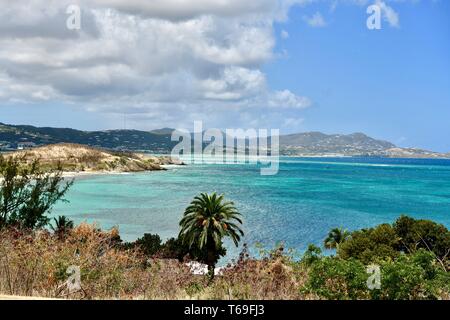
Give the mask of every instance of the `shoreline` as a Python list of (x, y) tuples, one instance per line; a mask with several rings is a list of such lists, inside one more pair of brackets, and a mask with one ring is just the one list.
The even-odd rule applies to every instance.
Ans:
[(62, 177), (65, 178), (90, 177), (89, 176), (113, 175), (125, 175), (139, 173), (158, 172), (181, 167), (185, 166), (186, 165), (172, 164), (168, 164), (166, 165), (160, 165), (160, 167), (164, 169), (158, 170), (153, 170), (131, 171), (67, 171), (62, 173)]
[(63, 172), (62, 175), (63, 178), (69, 178), (86, 177), (90, 176), (107, 175), (111, 175), (128, 174), (129, 172), (109, 171), (94, 171), (90, 172), (82, 171), (78, 172), (72, 171), (66, 171), (68, 172)]

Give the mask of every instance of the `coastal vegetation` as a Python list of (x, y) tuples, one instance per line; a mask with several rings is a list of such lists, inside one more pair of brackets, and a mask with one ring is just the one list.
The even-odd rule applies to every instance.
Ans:
[(328, 249), (337, 249), (341, 243), (342, 243), (347, 240), (350, 236), (350, 232), (341, 228), (333, 228), (329, 233), (327, 237), (324, 241), (324, 247)]
[(38, 160), (41, 171), (49, 171), (60, 170), (66, 172), (83, 172), (87, 173), (104, 172), (134, 172), (158, 170), (164, 170), (164, 165), (182, 163), (168, 156), (152, 156), (141, 153), (105, 150), (77, 144), (59, 143), (11, 153), (8, 153), (3, 157), (20, 159), (20, 163), (25, 167), (29, 167)]
[[(38, 161), (24, 167), (18, 158), (0, 158), (1, 189), (0, 260), (0, 294), (77, 299), (350, 299), (450, 299), (450, 231), (443, 225), (427, 220), (419, 220), (403, 215), (393, 223), (350, 232), (342, 228), (332, 229), (324, 241), (324, 247), (336, 250), (331, 254), (324, 254), (321, 248), (311, 244), (299, 260), (295, 258), (291, 251), (279, 246), (272, 250), (262, 250), (258, 256), (252, 256), (244, 243), (240, 256), (224, 267), (213, 277), (215, 264), (226, 252), (222, 240), (228, 236), (237, 246), (243, 234), (240, 215), (232, 202), (227, 202), (222, 194), (201, 194), (193, 199), (181, 217), (179, 236), (163, 242), (159, 235), (147, 234), (134, 242), (122, 242), (117, 227), (107, 231), (86, 223), (76, 225), (66, 217), (61, 216), (51, 220), (49, 214), (53, 205), (62, 200), (71, 183), (63, 181), (61, 168), (43, 174)], [(206, 274), (192, 273), (191, 262), (205, 263), (210, 271)], [(70, 286), (74, 273), (70, 271), (79, 270), (79, 287)]]
[[(369, 289), (367, 284), (371, 274), (367, 272), (367, 264), (353, 257), (343, 258), (339, 255), (323, 255), (320, 248), (311, 245), (300, 260), (294, 259), (290, 252), (280, 247), (264, 252), (257, 258), (250, 256), (245, 245), (238, 259), (226, 266), (212, 281), (208, 275), (194, 274), (188, 264), (190, 257), (179, 258), (167, 254), (169, 248), (176, 249), (169, 243), (164, 243), (150, 255), (142, 241), (132, 244), (122, 244), (117, 229), (103, 231), (93, 225), (83, 223), (67, 231), (64, 237), (44, 229), (28, 230), (13, 228), (0, 229), (0, 294), (79, 299), (102, 299), (106, 298), (123, 299), (450, 299), (450, 277), (447, 270), (442, 267), (433, 252), (422, 248), (410, 253), (401, 253), (395, 259), (375, 257), (373, 261), (380, 267), (380, 289)], [(66, 272), (72, 266), (78, 266), (80, 270), (81, 289), (71, 292), (66, 284), (71, 275)], [(154, 241), (149, 241), (150, 248), (154, 246)]]
[(60, 237), (63, 237), (71, 231), (74, 227), (74, 223), (66, 217), (64, 216), (60, 216), (57, 218), (53, 218), (54, 224), (50, 224), (50, 228), (52, 229), (54, 233)]
[(23, 165), (23, 157), (6, 157), (0, 156), (0, 228), (10, 226), (16, 226), (22, 228), (36, 228), (43, 227), (48, 224), (49, 220), (47, 215), (57, 201), (64, 200), (64, 196), (71, 185), (72, 181), (63, 183), (62, 171), (61, 167), (57, 165), (54, 169), (43, 171), (38, 160), (33, 160), (27, 165)]

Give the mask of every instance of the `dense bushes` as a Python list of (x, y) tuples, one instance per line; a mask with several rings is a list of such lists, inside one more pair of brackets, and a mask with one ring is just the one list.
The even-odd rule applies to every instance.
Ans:
[[(191, 247), (178, 238), (170, 238), (165, 242), (157, 256), (161, 258), (166, 258), (177, 259), (181, 262), (187, 260), (194, 260), (202, 263), (206, 263), (208, 252), (197, 247)], [(226, 250), (221, 244), (216, 250), (214, 254), (217, 260), (221, 257), (226, 255)]]
[(339, 256), (344, 259), (355, 258), (366, 264), (388, 259), (396, 259), (401, 253), (408, 254), (416, 253), (420, 248), (433, 252), (437, 260), (444, 269), (448, 270), (450, 254), (450, 231), (443, 225), (427, 220), (418, 220), (405, 216), (400, 216), (393, 225), (383, 224), (373, 228), (356, 231), (352, 233), (350, 238), (343, 242), (339, 247), (337, 252)]
[(355, 258), (366, 264), (367, 264), (388, 258), (394, 259), (398, 256), (399, 252), (397, 248), (399, 244), (399, 239), (394, 230), (389, 224), (383, 224), (374, 228), (368, 229), (363, 229), (352, 233), (350, 238), (339, 245), (338, 253), (340, 257), (344, 259)]
[(379, 262), (380, 272), (380, 288), (369, 289), (368, 281), (372, 273), (367, 272), (367, 265), (354, 258), (344, 259), (337, 257), (322, 257), (314, 261), (309, 268), (308, 282), (303, 290), (309, 293), (313, 293), (323, 298), (330, 299), (406, 299), (431, 299), (446, 298), (450, 292), (450, 275), (439, 266), (433, 253), (421, 249), (413, 254), (400, 254), (396, 260), (389, 259)]
[[(449, 298), (450, 288), (450, 276), (448, 271), (450, 246), (450, 233), (444, 226), (428, 220), (417, 220), (402, 215), (393, 225), (383, 224), (372, 228), (355, 231), (337, 247), (337, 256), (323, 257), (318, 247), (310, 246), (301, 261), (309, 270), (308, 282), (304, 288), (305, 292), (313, 293), (323, 298), (330, 299), (428, 299)], [(371, 264), (376, 264), (379, 268), (380, 288), (369, 288), (368, 281), (371, 274), (366, 268)]]
[(445, 281), (447, 278), (447, 285), (450, 280), (447, 273), (437, 266), (435, 256), (431, 253), (421, 249), (411, 255), (402, 254), (394, 261), (386, 261), (381, 264), (381, 289), (373, 291), (373, 298), (392, 299), (435, 299), (439, 297), (443, 290), (449, 291)]
[(309, 270), (309, 274), (308, 281), (304, 289), (307, 292), (314, 293), (323, 298), (330, 299), (366, 299), (369, 297), (366, 283), (368, 276), (364, 264), (355, 259), (344, 260), (333, 257), (323, 257), (312, 264)]
[(147, 233), (141, 238), (140, 238), (133, 242), (125, 243), (123, 244), (123, 248), (128, 249), (135, 248), (139, 248), (144, 254), (148, 256), (152, 256), (156, 254), (161, 251), (162, 246), (161, 241), (162, 243), (160, 236), (155, 234), (147, 234)]
[(442, 225), (429, 220), (416, 220), (406, 216), (402, 216), (392, 225), (399, 240), (398, 249), (404, 252), (413, 252), (421, 248), (429, 250), (435, 253), (438, 258), (442, 261), (448, 261), (450, 257), (450, 231)]
[[(202, 262), (206, 260), (206, 252), (196, 247), (189, 247), (189, 245), (184, 243), (180, 238), (171, 238), (163, 243), (159, 235), (155, 234), (144, 234), (144, 236), (135, 241), (122, 244), (123, 249), (127, 249), (136, 248), (140, 250), (148, 257), (152, 258), (171, 259), (175, 259), (181, 262), (191, 260)], [(226, 256), (226, 249), (222, 246), (218, 248), (217, 255), (220, 256)]]

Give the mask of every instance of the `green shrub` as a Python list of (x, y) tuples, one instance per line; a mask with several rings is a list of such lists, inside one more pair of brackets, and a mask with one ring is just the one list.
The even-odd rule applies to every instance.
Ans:
[[(207, 260), (207, 252), (196, 247), (189, 247), (189, 245), (184, 243), (181, 239), (177, 238), (170, 238), (163, 244), (158, 254), (159, 257), (169, 259), (177, 259), (181, 261), (188, 259), (194, 260), (203, 263)], [(222, 256), (226, 256), (226, 250), (222, 245), (217, 248), (216, 255), (217, 260)]]
[(315, 262), (321, 259), (322, 257), (322, 250), (318, 247), (312, 244), (309, 244), (307, 249), (304, 254), (301, 261), (307, 266), (310, 266)]
[(368, 277), (365, 266), (359, 261), (355, 259), (344, 260), (334, 257), (323, 257), (313, 263), (309, 271), (308, 281), (305, 287), (305, 292), (314, 293), (323, 298), (330, 299), (366, 299), (370, 297), (366, 283)]
[(345, 259), (354, 258), (359, 260), (365, 264), (368, 264), (389, 258), (394, 259), (399, 255), (399, 251), (396, 249), (399, 244), (399, 240), (393, 228), (388, 224), (382, 224), (374, 228), (364, 229), (353, 232), (350, 239), (345, 241), (339, 246), (338, 253), (339, 257)]
[(170, 259), (176, 259), (180, 261), (183, 261), (184, 257), (189, 253), (189, 247), (183, 243), (180, 239), (176, 238), (170, 238), (165, 242), (160, 251), (159, 254), (160, 257)]
[(450, 231), (444, 226), (429, 220), (418, 220), (405, 216), (400, 216), (394, 224), (394, 229), (396, 234), (400, 241), (398, 249), (407, 253), (416, 251), (421, 248), (433, 251), (439, 259), (447, 259), (450, 254)]
[(156, 254), (161, 250), (162, 246), (161, 241), (162, 243), (160, 236), (156, 234), (150, 234), (146, 233), (142, 238), (140, 238), (133, 242), (122, 244), (125, 249), (137, 248), (136, 247), (140, 248), (143, 253), (148, 256), (152, 256)]
[(309, 293), (317, 294), (320, 298), (333, 299), (381, 299), (398, 300), (437, 299), (450, 294), (450, 275), (440, 266), (432, 252), (421, 249), (412, 255), (401, 254), (394, 260), (388, 259), (379, 263), (381, 288), (370, 290), (366, 284), (369, 277), (365, 264), (358, 260), (353, 258), (346, 260), (335, 257), (323, 257), (313, 262), (309, 269), (307, 282), (303, 290)]
[(395, 261), (390, 261), (384, 262), (381, 266), (381, 290), (378, 295), (375, 291), (374, 295), (376, 298), (385, 299), (403, 300), (410, 299), (437, 299), (442, 291), (448, 291), (448, 286), (446, 287), (443, 282), (444, 279), (449, 279), (447, 273), (438, 265), (434, 254), (430, 252), (421, 249), (412, 255), (401, 254)]
[(401, 252), (408, 254), (414, 253), (421, 249), (425, 249), (434, 253), (442, 267), (448, 269), (449, 265), (450, 251), (450, 231), (444, 226), (429, 220), (418, 220), (405, 216), (400, 216), (392, 226), (388, 224), (382, 224), (373, 228), (359, 230), (352, 233), (351, 237), (342, 242), (337, 249), (338, 254), (342, 259), (354, 258), (358, 259), (367, 264), (373, 262), (389, 259), (394, 259), (398, 257)]
[(24, 165), (26, 156), (20, 157), (4, 157), (0, 155), (0, 228), (10, 226), (16, 226), (30, 229), (43, 227), (49, 223), (49, 219), (47, 215), (57, 201), (64, 200), (64, 196), (73, 182), (71, 181), (63, 184), (62, 169), (60, 165), (55, 170), (48, 172), (43, 171), (38, 159), (28, 165)]

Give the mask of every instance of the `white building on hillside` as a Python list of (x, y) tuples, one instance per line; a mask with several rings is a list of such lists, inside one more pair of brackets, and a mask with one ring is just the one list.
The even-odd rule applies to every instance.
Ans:
[(17, 150), (31, 149), (32, 148), (36, 146), (37, 145), (33, 142), (21, 142), (17, 144)]

